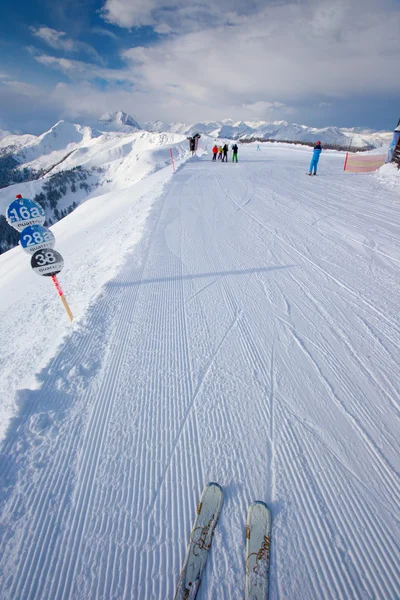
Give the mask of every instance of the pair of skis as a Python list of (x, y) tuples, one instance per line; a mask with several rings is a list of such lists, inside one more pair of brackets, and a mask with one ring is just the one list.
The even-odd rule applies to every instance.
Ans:
[[(200, 586), (201, 580), (211, 546), (214, 532), (221, 510), (223, 502), (223, 491), (219, 484), (211, 482), (204, 489), (197, 510), (197, 514), (194, 522), (189, 544), (181, 573), (174, 600), (195, 600)], [(270, 545), (271, 517), (270, 511), (264, 503), (257, 501), (250, 505), (248, 512), (246, 528), (246, 575), (245, 596), (246, 600), (268, 600), (268, 584)]]

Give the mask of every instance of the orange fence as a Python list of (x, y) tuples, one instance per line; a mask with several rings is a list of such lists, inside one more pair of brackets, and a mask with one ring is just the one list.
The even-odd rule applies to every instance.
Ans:
[(373, 172), (380, 168), (384, 164), (386, 160), (386, 155), (366, 155), (362, 153), (358, 153), (352, 154), (347, 153), (344, 165), (344, 170), (355, 173), (360, 173)]

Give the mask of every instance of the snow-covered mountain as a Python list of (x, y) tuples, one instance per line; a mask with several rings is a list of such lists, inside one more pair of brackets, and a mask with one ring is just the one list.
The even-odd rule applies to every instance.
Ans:
[(124, 189), (136, 183), (151, 173), (171, 164), (170, 149), (173, 148), (175, 160), (179, 161), (189, 155), (189, 147), (185, 136), (173, 133), (154, 133), (138, 129), (128, 124), (134, 121), (119, 114), (116, 120), (111, 117), (110, 122), (125, 121), (128, 131), (102, 131), (86, 126), (60, 121), (48, 131), (39, 136), (7, 136), (0, 147), (0, 254), (17, 243), (18, 238), (10, 227), (5, 224), (4, 210), (17, 193), (29, 198), (35, 198), (44, 206), (49, 224), (55, 223), (89, 198), (95, 197), (117, 189)]
[(179, 123), (175, 122), (169, 124), (161, 121), (151, 121), (144, 124), (145, 128), (151, 131), (172, 131), (181, 133), (185, 135), (191, 135), (197, 132), (207, 134), (213, 137), (244, 140), (259, 139), (294, 142), (307, 142), (314, 143), (319, 140), (326, 144), (335, 145), (342, 147), (350, 146), (361, 149), (379, 147), (390, 142), (392, 132), (376, 132), (372, 130), (356, 129), (349, 129), (334, 127), (316, 128), (280, 121), (269, 122), (257, 120), (249, 121), (234, 121), (229, 118), (222, 121), (209, 121), (192, 124)]
[(5, 130), (0, 128), (0, 140), (4, 139), (3, 138), (8, 136), (11, 135), (11, 132)]
[[(102, 131), (109, 131), (116, 132), (131, 133), (134, 131), (141, 130), (143, 129), (135, 119), (130, 115), (122, 111), (116, 112), (103, 114), (98, 120), (98, 128)], [(160, 130), (165, 132), (165, 129)]]
[(0, 139), (0, 156), (5, 154), (9, 154), (15, 152), (24, 146), (37, 139), (37, 136), (29, 134), (17, 135), (19, 134), (10, 134)]
[(49, 130), (21, 147), (14, 157), (22, 164), (28, 167), (38, 170), (54, 165), (68, 154), (80, 147), (88, 145), (92, 140), (102, 135), (100, 131), (93, 130), (92, 128), (70, 123), (62, 120), (57, 123)]

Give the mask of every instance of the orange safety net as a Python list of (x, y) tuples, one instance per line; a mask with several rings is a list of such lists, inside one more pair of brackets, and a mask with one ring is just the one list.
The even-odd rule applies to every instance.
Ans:
[(365, 155), (361, 153), (351, 154), (347, 153), (344, 166), (344, 170), (355, 173), (360, 173), (373, 172), (380, 168), (385, 163), (386, 159), (386, 155)]

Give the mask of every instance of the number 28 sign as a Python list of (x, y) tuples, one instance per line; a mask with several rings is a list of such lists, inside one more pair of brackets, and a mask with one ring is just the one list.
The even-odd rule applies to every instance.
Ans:
[(54, 248), (55, 242), (54, 234), (48, 229), (40, 225), (32, 225), (23, 229), (20, 235), (20, 245), (25, 251), (31, 254), (35, 253), (38, 250), (42, 250), (48, 248)]

